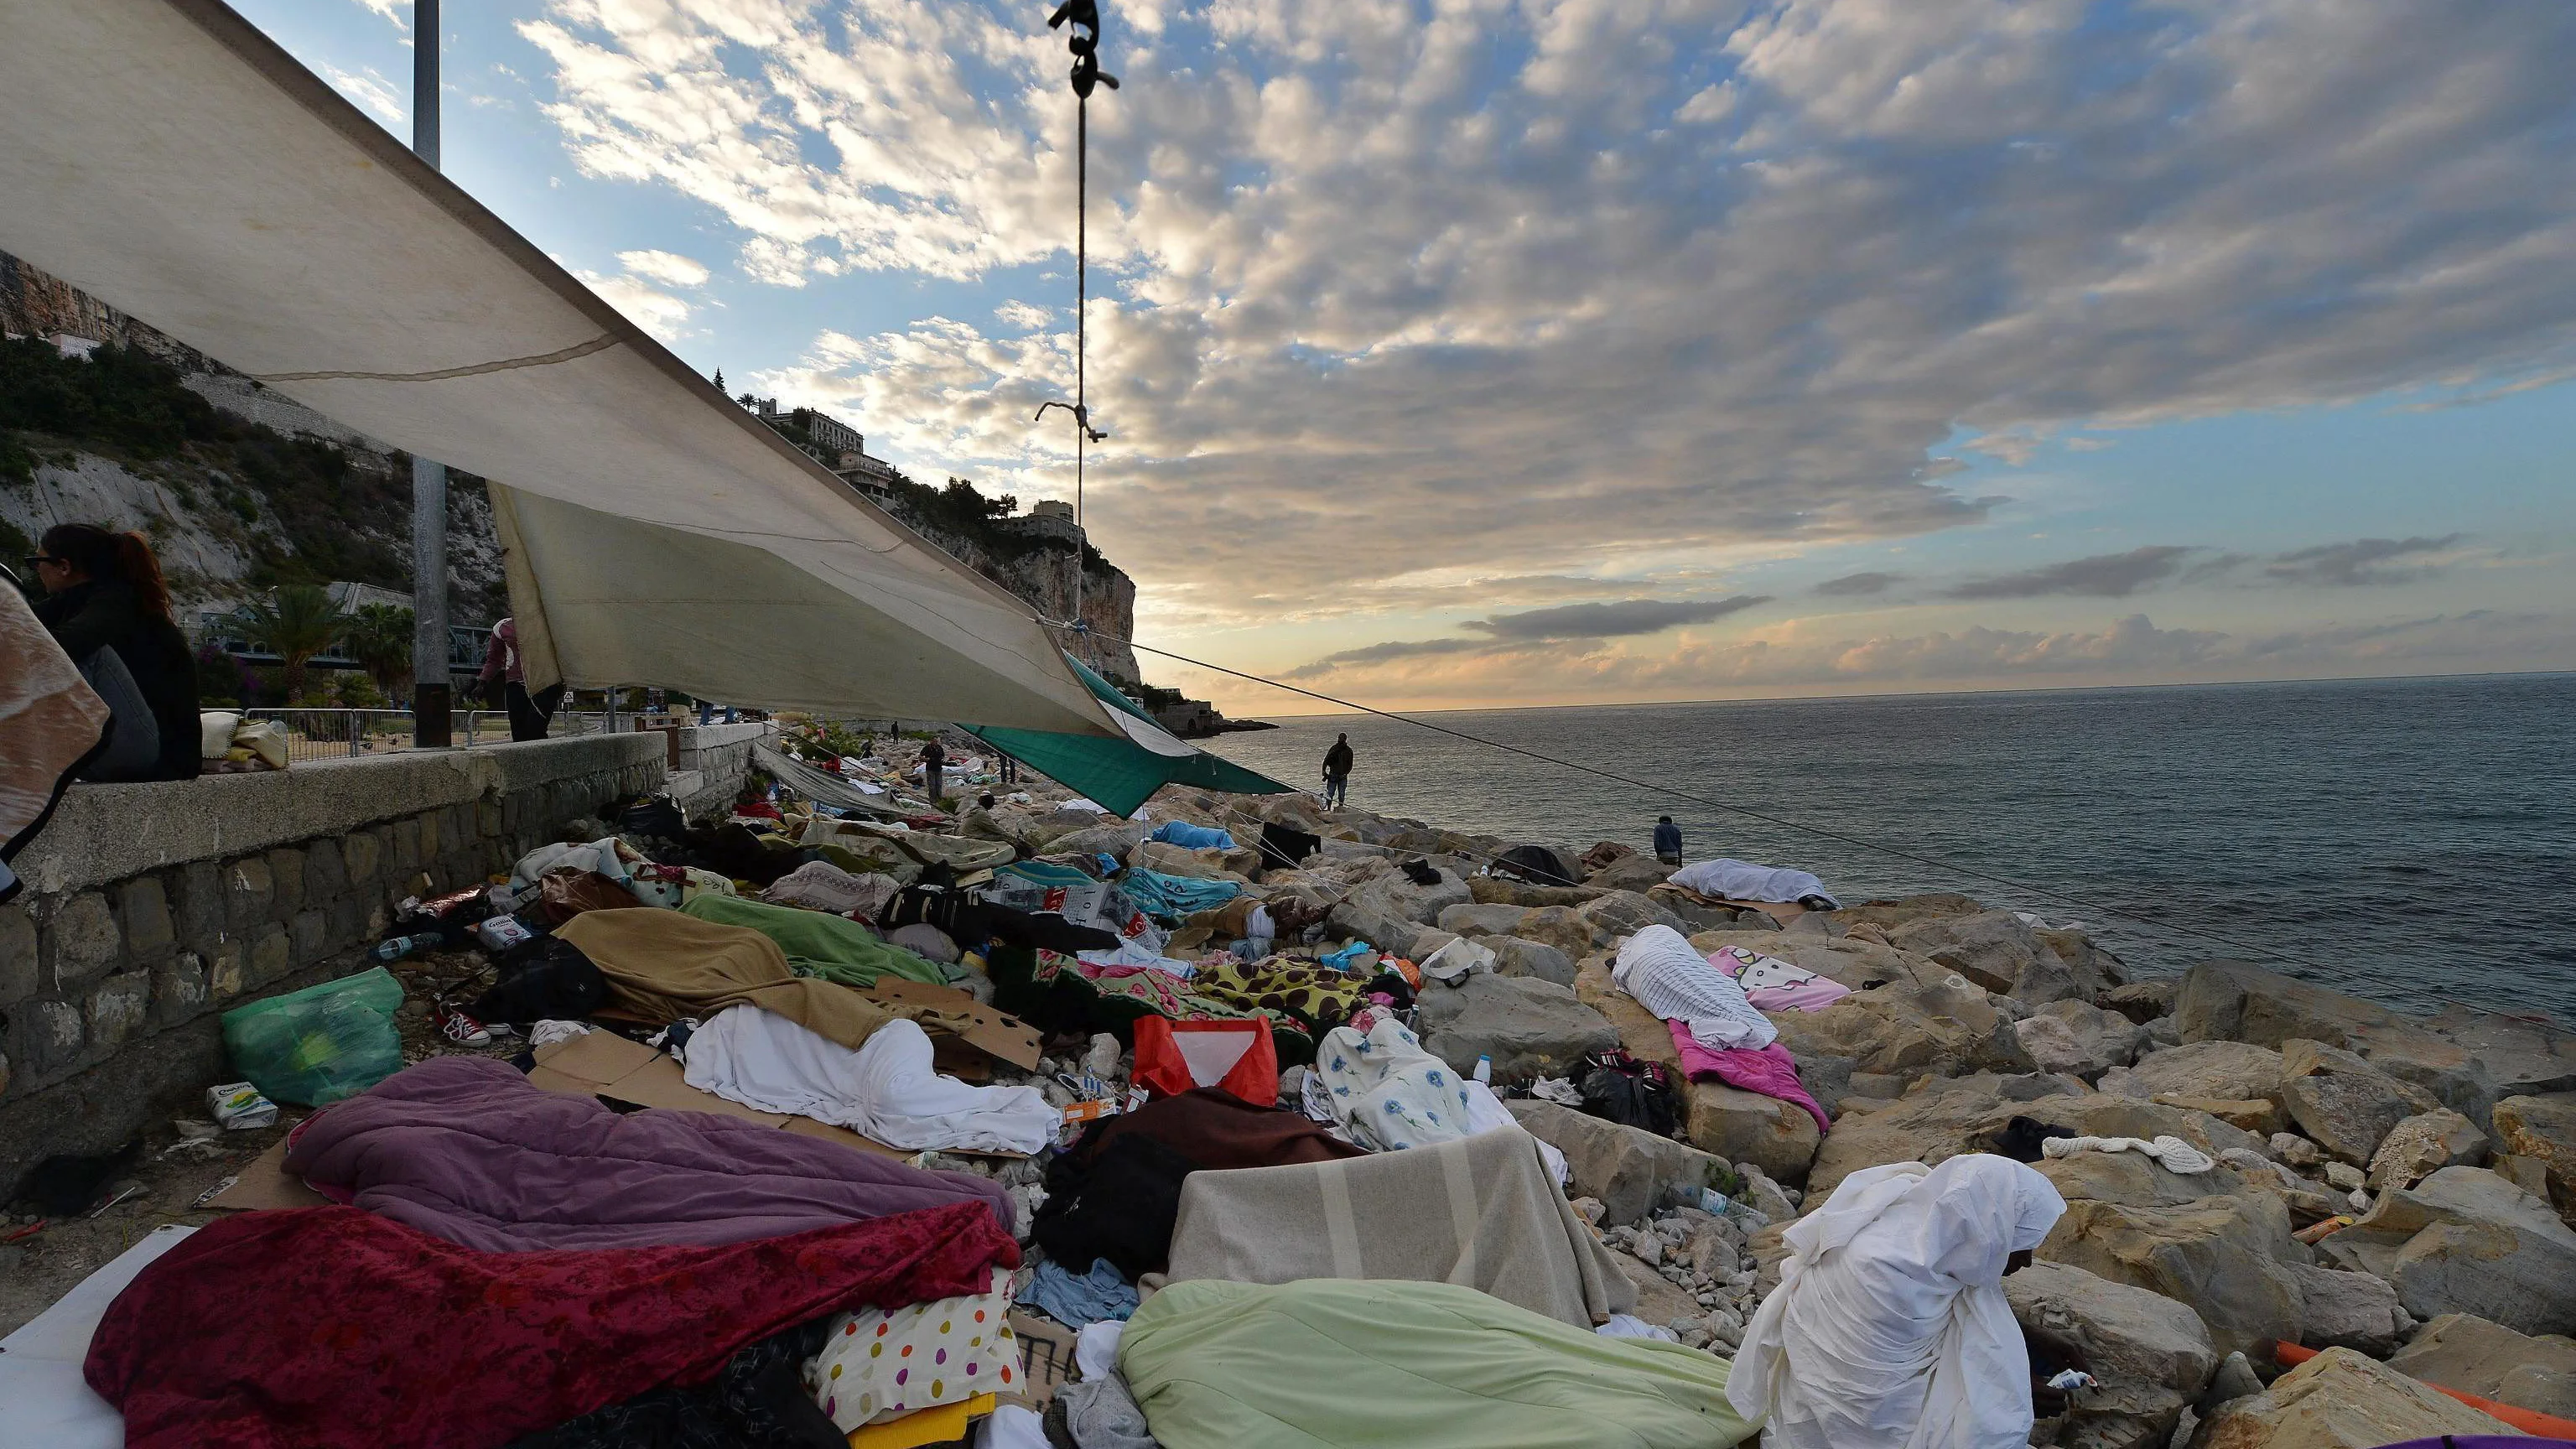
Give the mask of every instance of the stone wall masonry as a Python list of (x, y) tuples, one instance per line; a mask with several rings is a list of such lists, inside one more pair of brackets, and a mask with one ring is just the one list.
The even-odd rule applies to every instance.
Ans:
[(773, 735), (776, 727), (762, 722), (687, 727), (679, 731), (679, 760), (668, 785), (676, 801), (693, 821), (711, 812), (722, 813), (735, 799), (752, 768), (752, 744)]
[(390, 922), (392, 908), (425, 874), (435, 891), (471, 886), (613, 799), (665, 787), (665, 742), (659, 734), (627, 734), (300, 763), (286, 771), (152, 784), (75, 786), (40, 835), (12, 862), (28, 889), (0, 908), (0, 1197), (47, 1154), (112, 1150), (157, 1114), (191, 1110), (184, 1100), (225, 1073), (218, 1018), (225, 1009), (365, 968), (364, 950)]

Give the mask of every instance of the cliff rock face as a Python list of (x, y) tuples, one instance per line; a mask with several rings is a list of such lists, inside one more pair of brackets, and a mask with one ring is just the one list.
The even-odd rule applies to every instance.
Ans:
[(1075, 618), (1078, 570), (1080, 617), (1092, 632), (1078, 636), (1059, 630), (1060, 643), (1088, 666), (1114, 680), (1132, 684), (1142, 678), (1135, 655), (1123, 641), (1132, 637), (1136, 584), (1125, 572), (1102, 561), (1085, 568), (1073, 548), (1051, 545), (1004, 554), (969, 537), (910, 518), (898, 502), (893, 511), (931, 543), (1028, 602), (1049, 621)]

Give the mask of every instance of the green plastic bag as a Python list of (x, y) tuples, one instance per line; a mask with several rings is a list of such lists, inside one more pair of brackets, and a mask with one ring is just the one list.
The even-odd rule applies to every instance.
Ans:
[(405, 997), (402, 985), (381, 966), (370, 970), (236, 1008), (221, 1017), (225, 1044), (238, 1072), (274, 1101), (311, 1106), (325, 1105), (362, 1092), (404, 1066), (395, 1014)]

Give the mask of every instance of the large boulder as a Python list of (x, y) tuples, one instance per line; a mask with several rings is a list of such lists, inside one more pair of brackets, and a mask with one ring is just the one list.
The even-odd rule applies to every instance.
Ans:
[(2255, 1099), (2280, 1100), (2284, 1076), (2282, 1055), (2276, 1049), (2231, 1041), (2208, 1041), (2149, 1052), (2137, 1059), (2134, 1066), (2105, 1073), (2098, 1086), (2106, 1093), (2148, 1098), (2164, 1095), (2229, 1100)]
[(1671, 1187), (1699, 1188), (1716, 1182), (1725, 1165), (1711, 1155), (1674, 1140), (1542, 1100), (1514, 1100), (1506, 1103), (1522, 1127), (1566, 1155), (1574, 1195), (1594, 1198), (1604, 1203), (1603, 1223), (1614, 1226), (1631, 1225), (1647, 1219)]
[(1048, 843), (1051, 853), (1088, 855), (1109, 854), (1122, 860), (1141, 842), (1152, 827), (1140, 822), (1100, 824), (1061, 835)]
[(1326, 916), (1326, 930), (1337, 939), (1365, 941), (1378, 950), (1414, 959), (1413, 946), (1426, 930), (1415, 923), (1352, 900), (1343, 900), (1332, 905)]
[(2421, 1381), (2544, 1414), (2576, 1420), (2576, 1339), (2556, 1335), (2530, 1336), (2473, 1315), (2445, 1314), (2424, 1325), (2407, 1344), (2388, 1359), (2388, 1366)]
[[(2576, 1037), (2549, 1020), (2452, 1005), (2419, 1023), (2422, 1030), (2465, 1055), (2475, 1065), (2475, 1089), (2489, 1106), (2505, 1098), (2576, 1093)], [(2366, 1050), (2382, 1069), (2431, 1089), (2484, 1128), (2491, 1126), (2478, 1102), (2456, 1102), (2440, 1083), (2421, 1078), (2401, 1064), (2383, 1062)]]
[(1662, 924), (1685, 936), (1694, 929), (1690, 923), (1647, 896), (1632, 890), (1619, 889), (1611, 891), (1575, 908), (1578, 915), (1615, 940), (1631, 935), (1649, 925)]
[(1891, 945), (1926, 956), (1983, 988), (2034, 1003), (2078, 997), (2083, 994), (2068, 966), (2030, 926), (2009, 911), (1994, 910), (1968, 915), (1924, 917), (1886, 930)]
[(1530, 909), (1515, 923), (1511, 934), (1555, 947), (1572, 958), (1579, 959), (1612, 944), (1610, 935), (1580, 913), (1576, 907), (1547, 906)]
[(1452, 906), (1472, 903), (1474, 897), (1465, 877), (1454, 870), (1436, 870), (1437, 883), (1422, 885), (1400, 870), (1389, 870), (1359, 887), (1350, 897), (1354, 903), (1389, 916), (1424, 925), (1439, 924), (1443, 911)]
[(1970, 1072), (2027, 1073), (2033, 1066), (2007, 1018), (1978, 987), (1953, 974), (1933, 984), (1895, 983), (1854, 993), (1818, 1011), (1783, 1013), (1774, 1018), (1783, 1044), (1798, 1057), (1843, 1057), (1852, 1060), (1856, 1072), (1905, 1076), (1954, 1076)]
[(1437, 928), (1462, 936), (1508, 935), (1531, 910), (1525, 907), (1468, 902), (1444, 907), (1437, 919)]
[[(2368, 1161), (2367, 1184), (2374, 1189), (2410, 1186), (2442, 1168), (2454, 1165), (2480, 1166), (2486, 1159), (2490, 1145), (2488, 1137), (2461, 1113), (2444, 1108), (2407, 1117), (2392, 1128)], [(2503, 1104), (2499, 1104), (2498, 1120), (2501, 1127)]]
[(2040, 1260), (2074, 1265), (2114, 1281), (2160, 1293), (2192, 1306), (2207, 1326), (2218, 1352), (2266, 1353), (2272, 1340), (2298, 1341), (2302, 1320), (2301, 1288), (2291, 1266), (2308, 1261), (2307, 1251), (2292, 1238), (2287, 1210), (2278, 1199), (2260, 1192), (2208, 1197), (2168, 1208), (2142, 1208), (2095, 1200), (2073, 1201), (2035, 1253)]
[(2493, 1104), (2500, 1095), (2498, 1070), (2487, 1058), (2520, 1064), (2511, 1068), (2523, 1077), (2543, 1076), (2564, 1066), (2576, 1087), (2576, 1061), (2560, 1061), (2486, 1014), (2451, 1014), (2420, 1023), (2386, 1008), (2245, 963), (2221, 961), (2194, 966), (2185, 976), (2173, 1015), (2184, 1042), (2234, 1040), (2276, 1047), (2299, 1037), (2345, 1048), (2389, 1075), (2428, 1092), (2484, 1129)]
[(2491, 1117), (2500, 1151), (2542, 1162), (2552, 1194), (2562, 1200), (2576, 1200), (2576, 1093), (2558, 1093), (2546, 1095), (2510, 1097), (2496, 1103)]
[(2037, 927), (2033, 931), (2065, 967), (2077, 996), (2108, 1006), (2100, 997), (2127, 984), (2129, 977), (2128, 968), (2112, 953), (2091, 940), (2087, 934), (2078, 929)]
[(2458, 1166), (2442, 1168), (2413, 1188), (2386, 1190), (2355, 1224), (2322, 1240), (2319, 1251), (2338, 1264), (2387, 1278), (2410, 1315), (2427, 1320), (2446, 1313), (2471, 1313), (2529, 1334), (2576, 1331), (2576, 1236), (2543, 1200), (2490, 1170)]
[(1480, 1056), (1491, 1056), (1495, 1081), (1524, 1081), (1541, 1076), (1566, 1076), (1585, 1054), (1618, 1046), (1620, 1035), (1600, 1013), (1582, 1003), (1571, 989), (1551, 982), (1481, 973), (1470, 974), (1456, 988), (1428, 984), (1418, 997), (1418, 1024), (1426, 1049), (1462, 1071), (1471, 1071)]
[(2029, 1340), (2086, 1366), (2098, 1385), (2075, 1396), (2066, 1426), (2057, 1439), (2058, 1449), (2162, 1449), (2185, 1408), (2197, 1399), (2219, 1359), (2207, 1328), (2189, 1307), (2163, 1295), (2110, 1280), (2065, 1264), (2035, 1263), (2001, 1280), (2015, 1318)]
[(2093, 1006), (2081, 1000), (2067, 999), (2048, 1003), (2014, 1025), (2015, 1036), (2039, 1071), (2073, 1074), (2091, 1083), (2113, 1068), (2126, 1066), (2134, 1058), (2141, 1039), (2140, 1028), (2123, 1016)]
[(1193, 850), (1165, 842), (1146, 840), (1133, 847), (1127, 858), (1129, 865), (1168, 875), (1211, 880), (1230, 880), (1249, 885), (1251, 873), (1259, 868), (1258, 853), (1245, 849), (1227, 850), (1211, 848)]
[(1864, 926), (1890, 932), (1902, 926), (1921, 920), (1979, 914), (1987, 908), (1972, 898), (1954, 893), (1928, 893), (1891, 900), (1870, 900), (1840, 910), (1835, 914), (1847, 929)]
[(2392, 1351), (2415, 1322), (2403, 1309), (2392, 1286), (2374, 1275), (2309, 1264), (2292, 1264), (2291, 1270), (2301, 1289), (2303, 1333), (2301, 1343), (2311, 1347), (2341, 1346), (2383, 1358)]
[(1552, 946), (1512, 936), (1489, 936), (1482, 937), (1480, 944), (1496, 953), (1495, 971), (1500, 975), (1530, 977), (1572, 987), (1577, 978), (1576, 964), (1566, 953)]
[(1644, 892), (1666, 881), (1676, 868), (1659, 863), (1650, 856), (1631, 854), (1620, 858), (1587, 875), (1583, 884), (1619, 891)]
[(1728, 945), (1779, 958), (1857, 991), (1892, 983), (1935, 984), (1955, 974), (1926, 957), (1900, 950), (1866, 936), (1826, 936), (1769, 929), (1726, 927), (1696, 932), (1689, 937), (1693, 948), (1708, 955)]
[(1758, 1166), (1770, 1177), (1792, 1185), (1806, 1181), (1823, 1135), (1813, 1116), (1800, 1105), (1732, 1087), (1714, 1079), (1689, 1082), (1685, 1104), (1685, 1133), (1694, 1145), (1735, 1162)]
[(2284, 1075), (2282, 1102), (2285, 1111), (2306, 1135), (2335, 1157), (2356, 1166), (2368, 1164), (2379, 1146), (2400, 1121), (2438, 1105), (2427, 1092), (2381, 1072), (2354, 1053), (2309, 1039), (2291, 1038), (2282, 1043)]
[(2116, 1010), (2140, 1025), (2171, 1016), (2181, 987), (2178, 978), (2159, 978), (2108, 988), (2096, 995), (2096, 1003), (2108, 1009)]
[[(2257, 1146), (2254, 1138), (2215, 1119), (2134, 1099), (2087, 1092), (2073, 1079), (2049, 1074), (1977, 1075), (1925, 1083), (1896, 1101), (1870, 1110), (1847, 1112), (1825, 1138), (1809, 1176), (1809, 1194), (1827, 1193), (1851, 1172), (1876, 1164), (1913, 1160), (1933, 1164), (1960, 1153), (1992, 1150), (1995, 1136), (2018, 1115), (2090, 1136), (2135, 1137), (2178, 1136), (2213, 1156), (2230, 1148)], [(2097, 1169), (2084, 1159), (2134, 1157), (2124, 1152), (2065, 1159), (2076, 1170), (2126, 1174), (2131, 1167), (2114, 1162)], [(2200, 1186), (2198, 1193), (2235, 1190), (2243, 1181), (2231, 1168), (2201, 1175), (2216, 1186)]]
[(1592, 886), (1557, 887), (1536, 885), (1515, 880), (1480, 875), (1470, 877), (1468, 882), (1473, 900), (1479, 903), (1515, 905), (1530, 908), (1553, 906), (1578, 906), (1604, 893), (1604, 888)]
[(2350, 1349), (2327, 1350), (2276, 1380), (2265, 1392), (2233, 1401), (2217, 1411), (2194, 1441), (2196, 1449), (2365, 1449), (2451, 1435), (2513, 1435), (2511, 1427)]

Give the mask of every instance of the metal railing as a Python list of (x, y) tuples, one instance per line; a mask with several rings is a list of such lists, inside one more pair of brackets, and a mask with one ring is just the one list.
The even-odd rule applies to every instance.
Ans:
[[(261, 708), (243, 710), (245, 720), (276, 720), (287, 727), (290, 762), (351, 757), (412, 749), (415, 731), (413, 711), (391, 709)], [(512, 737), (506, 711), (481, 709), (450, 710), (451, 738), (460, 746), (506, 742)], [(617, 713), (562, 711), (548, 718), (550, 738), (603, 732), (615, 720), (618, 728), (630, 728), (634, 710)]]

